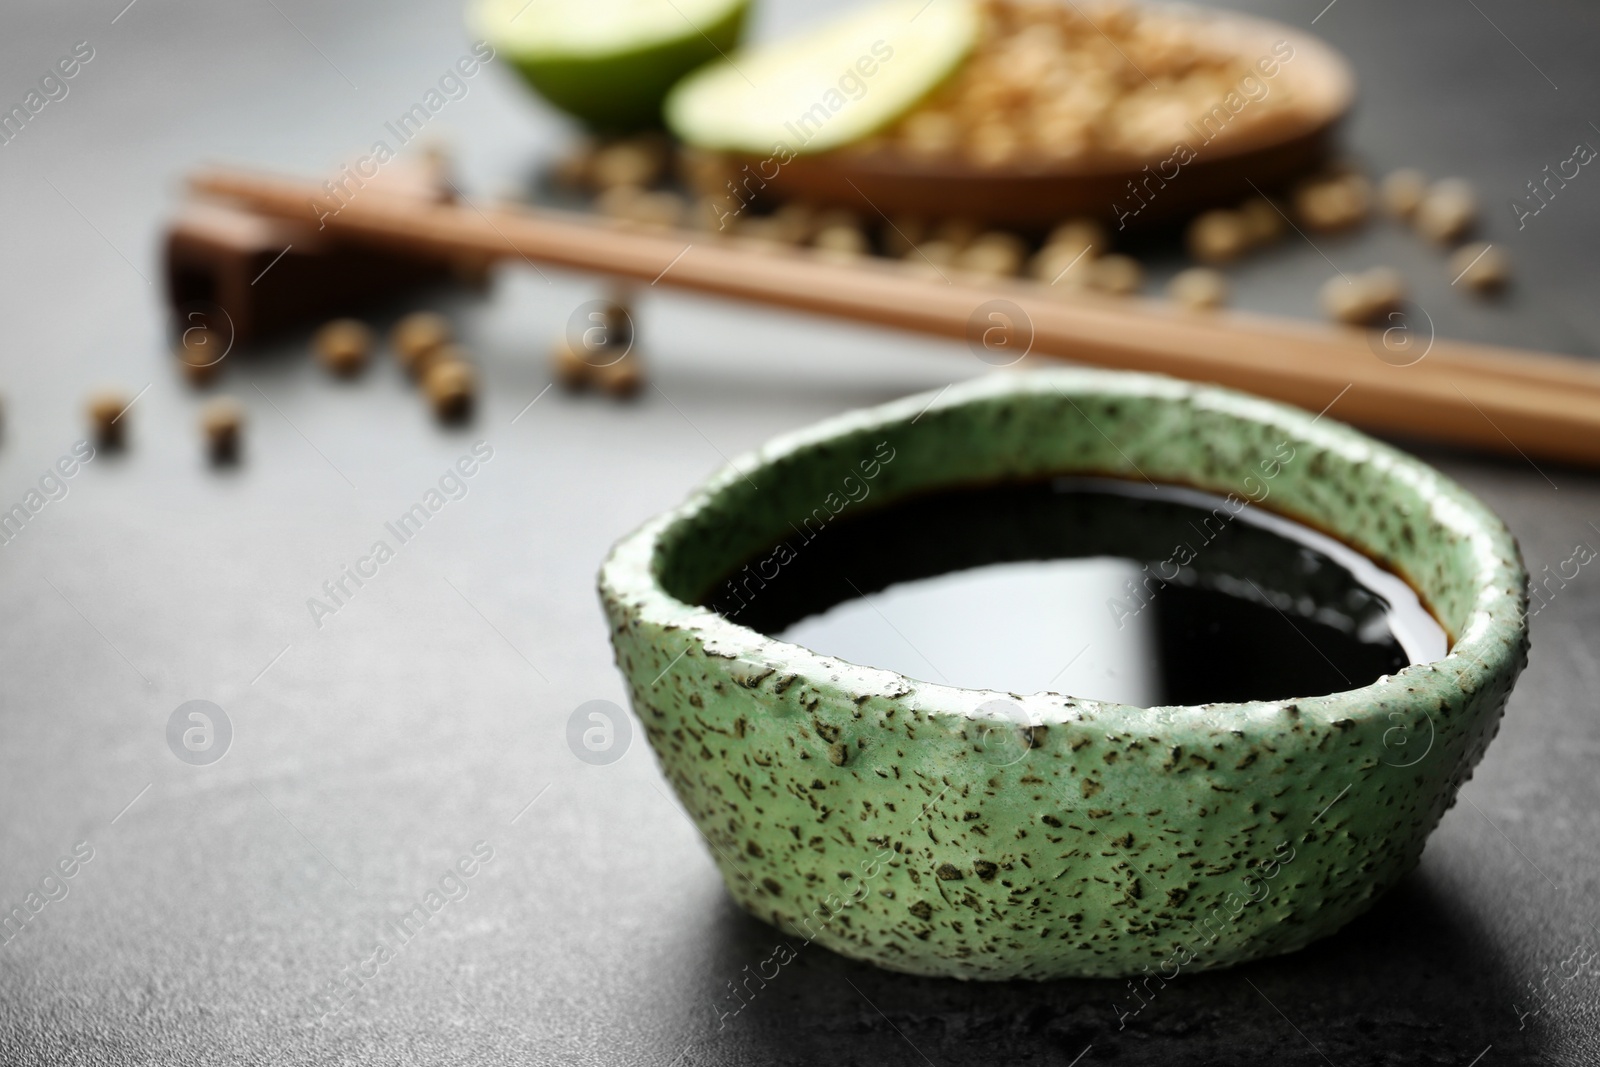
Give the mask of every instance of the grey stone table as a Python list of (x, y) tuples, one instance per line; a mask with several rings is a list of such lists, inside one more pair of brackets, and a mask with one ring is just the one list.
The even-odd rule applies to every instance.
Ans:
[[(166, 356), (155, 282), (157, 238), (184, 169), (217, 158), (316, 173), (375, 139), (468, 49), (456, 3), (122, 0), (67, 5), (15, 0), (0, 18), (0, 103), (15, 103), (81, 41), (93, 54), (0, 153), (0, 384), (6, 398), (0, 505), (19, 503), (81, 438), (84, 392), (103, 380), (137, 392), (127, 453), (78, 464), (0, 557), (0, 904), (31, 918), (0, 950), (0, 1062), (35, 1064), (732, 1064), (736, 1063), (1591, 1064), (1600, 1060), (1600, 775), (1596, 706), (1600, 576), (1584, 568), (1533, 621), (1534, 653), (1498, 740), (1408, 881), (1343, 934), (1286, 959), (1174, 981), (1134, 1015), (1119, 983), (976, 986), (883, 974), (809, 948), (764, 986), (743, 979), (771, 954), (778, 935), (730, 906), (700, 840), (638, 742), (604, 767), (580, 762), (566, 744), (567, 717), (585, 700), (622, 700), (592, 582), (608, 544), (732, 456), (784, 428), (984, 371), (962, 347), (651, 291), (638, 308), (654, 384), (633, 407), (548, 393), (542, 351), (595, 280), (509, 269), (488, 296), (440, 295), (480, 359), (489, 395), (474, 426), (441, 431), (391, 365), (349, 385), (332, 382), (290, 345), (228, 360), (221, 384), (250, 410), (244, 463), (221, 473), (202, 463), (194, 428), (199, 403)], [(1600, 229), (1600, 175), (1584, 171), (1520, 231), (1505, 202), (1582, 140), (1600, 143), (1596, 11), (1585, 4), (1307, 2), (1256, 7), (1326, 35), (1354, 58), (1366, 93), (1349, 144), (1376, 170), (1405, 164), (1472, 177), (1488, 202), (1488, 234), (1517, 260), (1518, 289), (1500, 308), (1479, 308), (1450, 287), (1435, 255), (1390, 229), (1318, 244), (1343, 270), (1389, 261), (1411, 274), (1441, 333), (1594, 354), (1600, 334), (1591, 252)], [(1600, 541), (1600, 479), (1588, 471), (1422, 450), (1508, 518), (1536, 571)], [(455, 145), (468, 189), (526, 177), (557, 149), (565, 129), (492, 64), (432, 121)], [(373, 542), (475, 445), (483, 458), (456, 495), (330, 615), (313, 619), (306, 602), (368, 554)], [(1328, 261), (1290, 242), (1238, 268), (1244, 306), (1310, 316)], [(193, 766), (168, 748), (168, 720), (188, 700), (214, 701), (232, 726), (225, 759)], [(771, 0), (758, 29), (774, 33), (829, 5)]]

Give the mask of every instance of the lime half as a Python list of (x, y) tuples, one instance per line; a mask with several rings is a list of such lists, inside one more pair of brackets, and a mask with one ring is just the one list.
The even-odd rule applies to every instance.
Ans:
[(698, 147), (751, 154), (785, 150), (795, 154), (822, 152), (861, 139), (900, 118), (960, 66), (980, 36), (980, 19), (970, 0), (892, 0), (852, 14), (795, 39), (745, 49), (688, 77), (671, 92), (664, 109), (669, 127), (683, 140)]
[(468, 18), (473, 28), (548, 101), (596, 130), (619, 133), (660, 124), (662, 101), (671, 87), (688, 72), (736, 48), (751, 0), (477, 0)]

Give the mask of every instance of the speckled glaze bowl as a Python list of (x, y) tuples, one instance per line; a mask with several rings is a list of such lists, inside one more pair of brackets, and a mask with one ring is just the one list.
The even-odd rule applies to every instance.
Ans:
[[(1083, 371), (1004, 374), (845, 416), (772, 441), (618, 544), (600, 572), (600, 593), (635, 711), (665, 773), (705, 837), (730, 892), (745, 909), (795, 938), (898, 971), (973, 979), (1156, 975), (1219, 967), (1299, 949), (1356, 917), (1417, 864), (1426, 840), (1491, 741), (1527, 653), (1525, 573), (1510, 533), (1481, 503), (1425, 464), (1324, 417), (1227, 391), (1144, 375)], [(946, 485), (1061, 474), (1088, 473), (1187, 485), (1241, 502), (1270, 480), (1270, 509), (1332, 533), (1410, 581), (1452, 638), (1449, 655), (1350, 691), (1278, 702), (1139, 708), (1045, 693), (1011, 694), (940, 686), (828, 657), (767, 637), (696, 604), (739, 565), (844, 505), (846, 478), (870, 478), (875, 503)]]

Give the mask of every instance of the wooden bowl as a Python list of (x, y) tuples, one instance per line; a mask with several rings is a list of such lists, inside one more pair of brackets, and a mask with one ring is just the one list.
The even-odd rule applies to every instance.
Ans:
[[(1173, 11), (1200, 23), (1251, 66), (1287, 41), (1293, 58), (1279, 63), (1275, 78), (1257, 78), (1271, 92), (1292, 91), (1298, 103), (1292, 109), (1229, 129), (1207, 142), (1188, 140), (1194, 159), (1180, 164), (1172, 151), (1151, 157), (1100, 153), (1092, 158), (1027, 167), (986, 168), (963, 160), (925, 162), (885, 148), (855, 148), (790, 159), (763, 191), (770, 196), (862, 211), (939, 218), (957, 217), (1020, 228), (1046, 227), (1069, 217), (1094, 217), (1117, 229), (1163, 224), (1282, 185), (1324, 163), (1332, 151), (1336, 129), (1354, 103), (1354, 75), (1346, 59), (1318, 38), (1276, 22), (1232, 13), (1183, 8)], [(740, 159), (762, 175), (771, 170), (771, 160)]]

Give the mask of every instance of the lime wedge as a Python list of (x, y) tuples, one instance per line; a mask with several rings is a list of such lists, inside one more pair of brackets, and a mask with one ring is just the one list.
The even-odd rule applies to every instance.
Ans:
[(673, 84), (690, 71), (734, 49), (739, 40), (751, 0), (476, 0), (468, 16), (472, 27), (548, 101), (594, 129), (620, 133), (661, 123), (661, 102)]
[(970, 0), (890, 0), (826, 25), (802, 37), (745, 49), (690, 75), (671, 92), (664, 108), (669, 127), (685, 142), (710, 149), (763, 155), (782, 147), (795, 154), (822, 152), (859, 140), (901, 117), (958, 68), (978, 39), (981, 21)]

